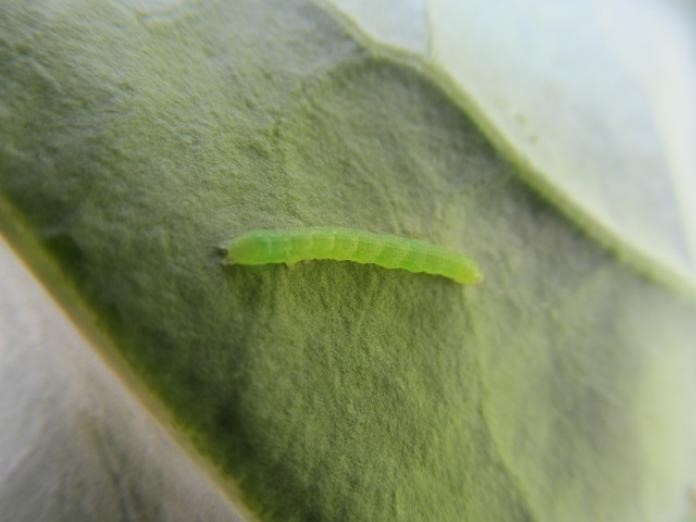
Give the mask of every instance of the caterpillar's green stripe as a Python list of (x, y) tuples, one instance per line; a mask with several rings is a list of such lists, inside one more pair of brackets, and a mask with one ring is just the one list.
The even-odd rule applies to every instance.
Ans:
[(255, 265), (274, 263), (292, 264), (305, 260), (322, 259), (374, 264), (383, 267), (444, 276), (462, 284), (478, 283), (482, 278), (482, 273), (474, 261), (456, 252), (422, 241), (386, 234), (379, 234), (357, 229), (337, 227), (310, 227), (287, 229), (261, 229), (251, 231), (221, 245), (226, 252), (224, 262), (230, 264)]

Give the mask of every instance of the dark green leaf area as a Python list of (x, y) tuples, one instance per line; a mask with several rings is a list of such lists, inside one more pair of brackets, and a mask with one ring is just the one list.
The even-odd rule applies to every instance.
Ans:
[[(633, 273), (527, 188), (470, 121), (415, 64), (363, 49), (319, 9), (305, 2), (197, 2), (150, 9), (75, 0), (59, 4), (14, 2), (2, 16), (0, 82), (0, 192), (28, 219), (94, 308), (128, 361), (167, 404), (204, 454), (225, 474), (239, 482), (246, 501), (267, 520), (562, 520), (647, 521), (670, 497), (690, 395), (675, 393), (693, 372), (694, 307)], [(487, 279), (479, 287), (465, 288), (441, 278), (342, 262), (306, 262), (293, 267), (222, 267), (215, 245), (253, 228), (315, 225), (347, 226), (420, 238), (467, 254), (480, 263)]]

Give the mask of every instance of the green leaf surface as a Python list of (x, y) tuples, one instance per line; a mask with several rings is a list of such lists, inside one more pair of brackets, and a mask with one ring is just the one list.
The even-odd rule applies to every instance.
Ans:
[[(151, 522), (179, 520), (207, 522), (239, 522), (243, 519), (221, 492), (206, 476), (200, 459), (192, 459), (143, 407), (73, 326), (62, 311), (0, 237), (0, 360), (0, 471), (0, 520), (15, 522), (52, 522), (144, 520)], [(46, 276), (56, 269), (45, 269), (41, 273)]]
[[(3, 206), (0, 223), (9, 237), (14, 223), (25, 222), (70, 278), (49, 282), (56, 287), (74, 285), (124, 359), (175, 415), (177, 425), (226, 478), (238, 483), (245, 501), (263, 520), (671, 521), (683, 514), (696, 452), (696, 426), (693, 418), (696, 322), (694, 301), (642, 275), (600, 245), (529, 185), (527, 179), (489, 140), (431, 70), (403, 54), (369, 46), (315, 4), (304, 2), (119, 2), (68, 0), (61, 2), (10, 2), (0, 9), (0, 189)], [(310, 262), (294, 267), (222, 267), (215, 246), (252, 228), (317, 225), (347, 226), (414, 237), (467, 253), (481, 264), (487, 279), (480, 287), (462, 287), (441, 278), (348, 263)], [(556, 139), (550, 128), (543, 139)]]
[(517, 2), (488, 2), (484, 0), (411, 0), (396, 2), (364, 0), (329, 0), (376, 42), (414, 54), (447, 79), (454, 94), (509, 158), (521, 166), (519, 173), (594, 237), (617, 252), (641, 270), (659, 278), (696, 287), (696, 73), (696, 8), (693, 3), (676, 0), (557, 2), (550, 0), (525, 0)]

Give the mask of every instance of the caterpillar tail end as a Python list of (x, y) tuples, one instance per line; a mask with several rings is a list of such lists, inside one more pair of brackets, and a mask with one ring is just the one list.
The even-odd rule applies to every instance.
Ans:
[(484, 275), (482, 270), (476, 265), (473, 265), (468, 267), (466, 274), (461, 277), (456, 281), (461, 284), (475, 286), (480, 286), (484, 281)]

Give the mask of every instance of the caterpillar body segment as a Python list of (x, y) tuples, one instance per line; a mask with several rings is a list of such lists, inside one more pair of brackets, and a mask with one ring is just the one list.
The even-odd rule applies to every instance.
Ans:
[(255, 265), (274, 263), (284, 263), (291, 265), (303, 260), (325, 260), (348, 261), (365, 264), (372, 264), (391, 269), (402, 269), (410, 272), (440, 275), (465, 285), (480, 282), (483, 275), (474, 261), (461, 254), (423, 241), (386, 234), (378, 234), (363, 230), (340, 227), (308, 227), (289, 229), (261, 229), (248, 232), (222, 245), (226, 253), (224, 262), (228, 264)]

